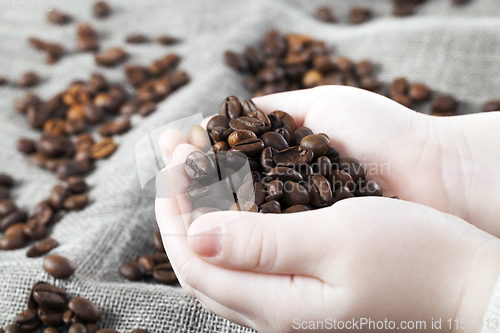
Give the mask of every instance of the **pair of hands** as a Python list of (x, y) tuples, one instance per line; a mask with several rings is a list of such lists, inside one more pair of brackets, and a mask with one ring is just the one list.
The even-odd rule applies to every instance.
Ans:
[[(180, 167), (174, 176), (172, 165), (181, 165), (188, 154), (197, 149), (188, 143), (188, 138), (177, 131), (165, 131), (160, 138), (160, 147), (170, 173), (157, 178), (157, 189), (174, 187), (175, 196), (156, 198), (156, 214), (166, 250), (182, 287), (190, 294), (199, 299), (208, 310), (237, 323), (264, 332), (295, 332), (298, 323), (323, 321), (328, 318), (343, 320), (361, 319), (404, 321), (425, 320), (430, 331), (430, 319), (482, 318), (500, 269), (500, 224), (496, 219), (500, 212), (500, 176), (496, 175), (500, 161), (500, 138), (497, 134), (500, 114), (494, 113), (445, 118), (431, 117), (414, 112), (382, 96), (350, 87), (326, 86), (316, 88), (267, 96), (253, 99), (257, 106), (266, 113), (281, 109), (291, 114), (299, 126), (308, 126), (315, 133), (326, 133), (341, 156), (352, 156), (359, 159), (367, 166), (369, 178), (380, 184), (386, 196), (397, 195), (403, 200), (374, 197), (345, 199), (325, 209), (285, 215), (221, 212), (203, 215), (190, 225), (186, 222), (191, 205), (183, 191), (190, 182)], [(367, 326), (362, 332), (372, 331)]]

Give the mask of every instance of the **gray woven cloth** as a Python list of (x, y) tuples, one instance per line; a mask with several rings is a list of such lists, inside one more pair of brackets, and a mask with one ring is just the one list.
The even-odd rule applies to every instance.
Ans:
[[(430, 0), (419, 8), (415, 16), (402, 19), (392, 17), (389, 0), (325, 1), (274, 0), (230, 1), (179, 0), (135, 1), (109, 0), (115, 12), (107, 19), (97, 21), (90, 16), (90, 2), (82, 0), (51, 0), (53, 6), (72, 15), (78, 21), (86, 21), (94, 25), (101, 35), (101, 47), (122, 46), (131, 54), (130, 63), (146, 64), (171, 51), (179, 52), (184, 59), (181, 65), (191, 76), (192, 82), (162, 102), (158, 111), (147, 118), (133, 117), (133, 130), (117, 139), (119, 148), (111, 158), (98, 162), (96, 170), (87, 178), (90, 185), (90, 205), (84, 211), (67, 213), (50, 232), (62, 245), (53, 251), (69, 258), (78, 266), (75, 275), (67, 281), (56, 281), (44, 272), (41, 259), (25, 258), (25, 249), (7, 252), (0, 251), (0, 328), (10, 324), (17, 313), (25, 309), (25, 298), (31, 285), (40, 279), (64, 288), (72, 295), (85, 297), (96, 303), (102, 312), (101, 326), (127, 332), (139, 327), (155, 332), (244, 332), (249, 331), (203, 310), (200, 304), (177, 287), (159, 285), (153, 282), (129, 282), (118, 275), (118, 268), (122, 262), (130, 260), (137, 254), (154, 252), (150, 239), (156, 228), (153, 201), (141, 194), (134, 158), (134, 145), (140, 138), (161, 125), (194, 113), (213, 114), (224, 97), (233, 94), (245, 99), (250, 94), (242, 87), (242, 78), (223, 64), (222, 54), (225, 49), (242, 50), (245, 45), (257, 42), (266, 30), (275, 27), (287, 32), (305, 33), (328, 42), (334, 52), (359, 60), (369, 57), (379, 66), (378, 77), (386, 82), (398, 76), (406, 76), (413, 82), (424, 82), (436, 90), (456, 94), (461, 102), (459, 113), (477, 112), (486, 100), (500, 97), (500, 6), (497, 0), (474, 0), (470, 5), (453, 8), (448, 0)], [(14, 81), (23, 71), (34, 69), (41, 74), (43, 81), (34, 91), (47, 99), (76, 79), (86, 79), (96, 68), (91, 54), (70, 54), (53, 66), (44, 64), (44, 55), (30, 48), (26, 40), (30, 35), (58, 42), (66, 42), (68, 50), (74, 49), (76, 23), (61, 27), (48, 24), (41, 1), (21, 1), (21, 10), (14, 9), (15, 1), (0, 0), (0, 74)], [(0, 87), (0, 171), (11, 174), (18, 182), (11, 196), (20, 207), (31, 211), (36, 203), (47, 197), (51, 188), (58, 182), (54, 175), (30, 165), (27, 159), (15, 150), (15, 141), (21, 136), (36, 138), (39, 134), (28, 126), (24, 117), (15, 112), (11, 103), (26, 92), (12, 86)], [(152, 36), (167, 33), (182, 39), (182, 43), (168, 48), (154, 43), (143, 45), (124, 45), (124, 37), (131, 32), (142, 32)], [(353, 28), (346, 25), (348, 9), (353, 4), (361, 4), (373, 8), (376, 17), (370, 22)], [(313, 14), (319, 4), (329, 4), (344, 23), (326, 24), (314, 19)], [(112, 80), (124, 80), (122, 69), (98, 69)], [(33, 10), (22, 10), (23, 2), (37, 3)]]

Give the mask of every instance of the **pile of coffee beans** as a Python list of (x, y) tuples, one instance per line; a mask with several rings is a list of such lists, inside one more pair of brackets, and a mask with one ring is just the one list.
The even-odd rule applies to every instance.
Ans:
[[(34, 284), (29, 292), (27, 300), (27, 310), (20, 313), (14, 318), (14, 323), (8, 326), (4, 332), (1, 328), (0, 333), (29, 333), (34, 332), (41, 328), (44, 328), (44, 333), (58, 333), (65, 330), (69, 333), (119, 333), (112, 329), (101, 329), (97, 323), (101, 316), (100, 310), (94, 303), (87, 299), (80, 297), (75, 297), (71, 298), (65, 290), (42, 281), (39, 281)], [(148, 333), (148, 331), (141, 329), (136, 329), (130, 333)]]
[[(192, 204), (192, 220), (207, 212), (222, 210), (235, 210), (268, 213), (293, 213), (326, 207), (346, 198), (357, 196), (382, 196), (382, 189), (376, 182), (366, 180), (367, 171), (364, 165), (355, 158), (343, 157), (331, 146), (328, 136), (323, 133), (316, 134), (306, 127), (297, 128), (294, 119), (286, 112), (277, 110), (267, 115), (258, 109), (252, 101), (248, 99), (240, 103), (236, 96), (230, 96), (223, 101), (218, 114), (210, 119), (205, 130), (199, 126), (193, 127), (190, 134), (190, 143), (202, 150), (193, 152), (187, 156), (184, 166), (186, 173), (192, 181), (185, 191)], [(237, 172), (248, 162), (251, 172), (245, 175)]]
[(177, 279), (164, 249), (161, 237), (160, 232), (156, 231), (153, 236), (152, 242), (158, 253), (151, 255), (145, 254), (136, 256), (133, 261), (123, 263), (119, 269), (119, 274), (125, 278), (132, 281), (139, 281), (146, 277), (153, 277), (154, 280), (162, 284), (172, 285), (178, 283)]

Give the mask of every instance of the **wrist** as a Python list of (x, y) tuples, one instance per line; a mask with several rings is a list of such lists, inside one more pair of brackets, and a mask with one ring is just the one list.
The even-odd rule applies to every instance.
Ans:
[[(492, 293), (500, 275), (500, 240), (491, 236), (491, 239), (478, 249), (470, 266), (464, 285), (460, 304), (459, 304), (455, 313), (455, 318), (451, 318), (452, 321), (456, 319), (460, 322), (463, 319), (469, 320), (473, 319), (477, 324), (480, 319), (484, 325), (487, 318), (483, 318), (485, 314), (492, 295)], [(476, 324), (465, 329), (454, 326), (451, 331), (452, 333), (475, 332), (480, 332), (481, 328)]]

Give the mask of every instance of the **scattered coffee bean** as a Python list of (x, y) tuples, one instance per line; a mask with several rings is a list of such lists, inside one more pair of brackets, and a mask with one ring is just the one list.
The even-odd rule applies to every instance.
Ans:
[(484, 104), (483, 108), (483, 112), (500, 111), (500, 100), (491, 100)]
[(123, 49), (116, 47), (106, 50), (106, 51), (96, 55), (95, 57), (95, 61), (97, 65), (108, 67), (114, 67), (116, 66), (122, 62), (127, 59), (128, 55)]
[(18, 249), (24, 247), (27, 243), (27, 238), (24, 233), (24, 229), (25, 225), (24, 223), (15, 223), (17, 224), (10, 225), (5, 231), (2, 238), (0, 240), (0, 248), (3, 250), (11, 250)]
[(101, 159), (105, 158), (109, 156), (115, 151), (116, 147), (115, 143), (113, 141), (110, 137), (103, 137), (100, 141), (94, 144), (91, 148), (91, 157), (94, 159)]
[(153, 274), (153, 278), (158, 282), (164, 284), (173, 284), (177, 283), (177, 279), (173, 270), (170, 263), (166, 263), (158, 265), (154, 268)]
[(47, 20), (51, 23), (61, 25), (69, 23), (71, 21), (71, 17), (70, 16), (55, 9), (51, 9), (53, 10), (47, 12)]
[(45, 238), (39, 242), (31, 245), (27, 251), (26, 256), (31, 258), (34, 257), (39, 257), (49, 252), (53, 249), (56, 248), (59, 244), (55, 239), (51, 238)]
[(130, 35), (126, 37), (126, 43), (133, 44), (138, 44), (145, 43), (149, 41), (149, 38), (147, 37), (143, 34), (137, 33), (133, 33), (135, 34), (130, 34)]
[(17, 324), (20, 328), (22, 333), (23, 332), (33, 332), (37, 330), (38, 328), (42, 326), (42, 323), (38, 317), (37, 310), (25, 310), (17, 315), (14, 320), (15, 324)]
[(439, 94), (433, 99), (431, 107), (431, 114), (435, 115), (448, 116), (455, 115), (456, 111), (458, 108), (458, 103), (456, 99), (452, 96), (448, 94)]
[(43, 265), (44, 268), (47, 273), (57, 279), (66, 279), (70, 277), (74, 273), (75, 269), (73, 263), (66, 258), (58, 255), (49, 255), (44, 258)]
[(31, 46), (38, 50), (45, 52), (47, 56), (46, 61), (47, 64), (52, 64), (58, 61), (65, 52), (65, 49), (61, 45), (36, 38), (33, 37), (29, 39)]
[(80, 318), (88, 322), (94, 323), (98, 321), (100, 317), (100, 312), (96, 305), (90, 301), (84, 298), (78, 297), (73, 297), (68, 304), (68, 308)]
[(87, 189), (87, 185), (85, 181), (82, 177), (76, 176), (71, 176), (66, 179), (66, 180), (69, 191), (70, 190), (74, 193), (81, 193), (86, 191)]
[(17, 85), (22, 88), (25, 88), (32, 87), (38, 84), (40, 80), (39, 76), (34, 72), (30, 71), (25, 73), (17, 80)]
[(3, 85), (7, 84), (8, 81), (5, 77), (1, 76), (0, 77), (0, 86), (4, 86)]
[(21, 329), (19, 325), (17, 324), (12, 324), (6, 327), (5, 333), (24, 333)]
[(72, 195), (66, 198), (64, 201), (63, 205), (64, 209), (69, 211), (72, 210), (80, 210), (84, 208), (87, 205), (88, 201), (88, 195), (86, 194), (75, 194), (77, 195)]
[(429, 89), (426, 85), (417, 83), (415, 84), (410, 85), (409, 90), (409, 97), (414, 101), (419, 102), (423, 102), (429, 100), (431, 93)]
[(329, 7), (323, 6), (324, 7), (319, 7), (316, 12), (316, 17), (322, 21), (331, 23), (335, 23), (337, 20), (333, 12)]
[(111, 12), (111, 9), (107, 3), (103, 1), (99, 1), (94, 4), (92, 9), (93, 13), (94, 16), (98, 18), (104, 18), (109, 16)]
[(130, 129), (131, 125), (130, 119), (127, 117), (123, 117), (123, 118), (110, 121), (103, 124), (98, 128), (98, 133), (102, 136), (111, 136), (119, 134), (122, 134), (126, 132)]
[(69, 329), (68, 328), (68, 333), (87, 333), (87, 331), (85, 327), (82, 323), (76, 323), (72, 325), (71, 325)]
[(131, 281), (137, 281), (142, 279), (144, 274), (143, 271), (142, 267), (136, 262), (125, 262), (120, 266), (119, 271), (120, 275)]
[(370, 9), (364, 8), (359, 6), (355, 6), (351, 8), (351, 10), (349, 19), (349, 23), (355, 25), (363, 23), (371, 19), (372, 15), (372, 13)]

